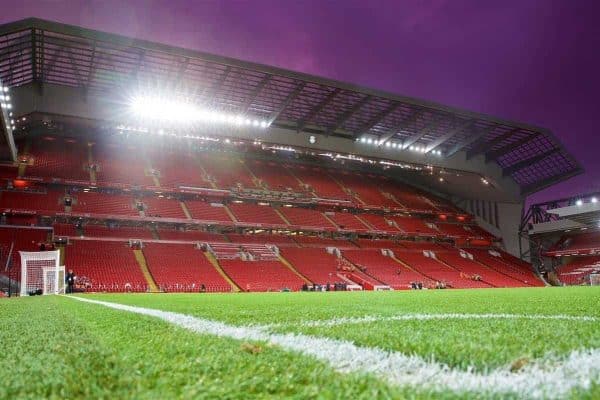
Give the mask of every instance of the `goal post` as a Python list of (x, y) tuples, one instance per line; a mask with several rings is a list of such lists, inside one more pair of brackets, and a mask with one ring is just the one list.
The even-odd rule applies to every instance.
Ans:
[(21, 261), (21, 282), (20, 295), (24, 296), (41, 291), (42, 294), (55, 294), (64, 293), (65, 266), (59, 266), (60, 260), (60, 251), (51, 251), (29, 252), (20, 251)]
[(600, 286), (600, 273), (593, 273), (589, 275), (590, 286)]

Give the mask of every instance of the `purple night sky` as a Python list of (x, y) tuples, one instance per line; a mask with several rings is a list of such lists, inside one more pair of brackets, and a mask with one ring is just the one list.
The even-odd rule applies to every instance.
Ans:
[(505, 1), (477, 0), (350, 1), (264, 0), (230, 1), (170, 0), (29, 1), (0, 0), (3, 4), (0, 24), (32, 16), (277, 66), (354, 83), (550, 128), (585, 167), (586, 173), (533, 196), (529, 201), (538, 201), (600, 189), (600, 110), (598, 98), (600, 90), (600, 2), (593, 0), (538, 1), (530, 0)]

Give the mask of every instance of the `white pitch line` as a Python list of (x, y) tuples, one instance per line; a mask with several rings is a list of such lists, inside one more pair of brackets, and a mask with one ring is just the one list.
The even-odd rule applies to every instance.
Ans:
[(532, 362), (516, 372), (511, 372), (508, 367), (483, 372), (455, 369), (441, 363), (426, 360), (418, 356), (375, 348), (359, 347), (352, 342), (290, 333), (282, 334), (268, 332), (266, 327), (234, 326), (219, 322), (177, 313), (69, 296), (75, 300), (102, 305), (111, 308), (154, 317), (197, 333), (248, 341), (262, 341), (277, 345), (283, 349), (311, 356), (330, 365), (335, 370), (346, 373), (368, 373), (397, 386), (438, 391), (450, 391), (458, 393), (470, 392), (483, 394), (500, 395), (512, 394), (523, 398), (546, 399), (566, 398), (573, 389), (589, 389), (593, 382), (600, 382), (600, 349), (576, 350), (563, 358), (549, 358)]
[(298, 327), (327, 327), (339, 325), (368, 323), (375, 322), (402, 321), (407, 321), (416, 320), (420, 321), (435, 320), (449, 320), (454, 319), (465, 320), (488, 319), (509, 319), (542, 320), (574, 321), (587, 322), (598, 322), (600, 319), (595, 317), (585, 316), (557, 315), (517, 314), (474, 314), (452, 313), (446, 313), (442, 314), (406, 314), (387, 316), (368, 315), (359, 317), (337, 317), (327, 320), (318, 320), (266, 325), (271, 328), (291, 326)]

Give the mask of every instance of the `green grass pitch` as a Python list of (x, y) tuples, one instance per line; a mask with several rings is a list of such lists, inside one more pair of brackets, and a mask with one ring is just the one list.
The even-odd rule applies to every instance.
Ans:
[[(397, 386), (374, 375), (355, 372), (343, 373), (312, 357), (267, 343), (218, 337), (189, 331), (156, 318), (77, 301), (59, 295), (0, 300), (0, 399), (40, 398), (181, 399), (310, 398), (369, 399), (380, 398), (507, 398), (494, 393), (442, 392), (421, 387)], [(384, 349), (442, 363), (454, 369), (481, 372), (523, 364), (549, 356), (562, 357), (576, 349), (600, 349), (600, 287), (425, 291), (413, 292), (372, 292), (229, 294), (179, 294), (85, 295), (86, 298), (175, 312), (238, 326), (268, 326), (273, 333), (293, 333), (352, 342), (359, 347)], [(454, 314), (565, 315), (591, 317), (599, 320), (503, 318), (445, 318), (393, 320), (399, 315)], [(568, 393), (570, 398), (600, 398), (600, 384), (594, 376), (591, 388)], [(368, 321), (352, 320), (366, 316), (374, 318)]]

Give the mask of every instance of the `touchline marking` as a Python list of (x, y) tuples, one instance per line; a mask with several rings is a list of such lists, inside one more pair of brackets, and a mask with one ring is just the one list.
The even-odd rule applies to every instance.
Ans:
[(558, 320), (569, 321), (596, 322), (600, 321), (600, 319), (595, 317), (585, 316), (556, 315), (516, 314), (474, 314), (452, 313), (446, 313), (442, 314), (407, 314), (387, 316), (373, 316), (349, 317), (337, 317), (327, 320), (322, 320), (306, 321), (297, 323), (293, 322), (280, 324), (271, 324), (266, 326), (273, 328), (291, 326), (314, 327), (326, 327), (340, 325), (376, 322), (397, 321), (406, 321), (417, 320), (421, 321), (434, 320), (443, 320), (458, 319), (463, 320), (486, 319), (513, 319), (536, 320)]
[(524, 398), (547, 399), (551, 398), (556, 399), (567, 397), (572, 389), (589, 389), (593, 382), (600, 382), (600, 349), (577, 350), (562, 358), (549, 358), (532, 362), (516, 372), (511, 372), (508, 367), (482, 372), (471, 370), (458, 370), (441, 363), (426, 360), (418, 356), (375, 348), (360, 347), (347, 341), (291, 333), (281, 334), (268, 332), (267, 327), (253, 326), (234, 326), (219, 322), (178, 313), (101, 301), (72, 296), (67, 297), (83, 302), (96, 304), (115, 309), (154, 317), (197, 333), (248, 341), (264, 341), (288, 350), (311, 356), (330, 365), (335, 370), (345, 373), (367, 373), (398, 386), (442, 391), (487, 393), (496, 395), (511, 394)]

